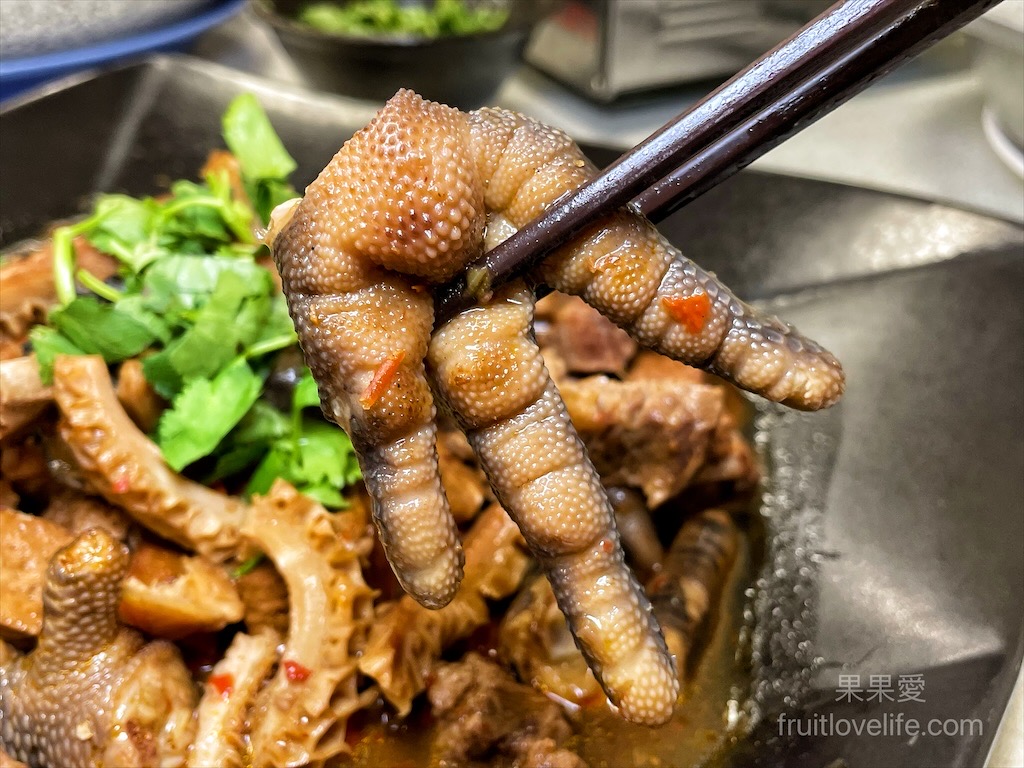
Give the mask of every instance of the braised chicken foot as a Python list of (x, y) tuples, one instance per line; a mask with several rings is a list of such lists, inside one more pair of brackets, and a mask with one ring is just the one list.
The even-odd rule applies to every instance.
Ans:
[[(670, 718), (679, 684), (646, 597), (626, 567), (608, 500), (532, 337), (533, 294), (521, 281), (435, 330), (430, 286), (441, 283), (594, 175), (595, 169), (566, 134), (511, 112), (485, 109), (467, 115), (401, 90), (364, 129), (347, 142), (299, 200), (276, 209), (267, 235), (306, 359), (319, 386), (324, 413), (348, 431), (361, 461), (381, 541), (399, 581), (423, 606), (441, 607), (451, 600), (462, 576), (462, 555), (438, 473), (433, 387), (467, 433), (494, 490), (545, 569), (577, 641), (609, 697), (627, 719), (654, 725)], [(667, 243), (643, 217), (625, 210), (612, 214), (541, 264), (532, 278), (581, 297), (647, 347), (714, 372), (751, 391), (800, 409), (830, 406), (843, 391), (843, 373), (835, 357), (779, 321), (761, 316)]]
[(508, 511), (549, 579), (559, 605), (585, 658), (611, 700), (630, 721), (653, 724), (669, 719), (678, 693), (675, 673), (647, 599), (625, 561), (609, 500), (531, 334), (534, 296), (520, 281), (505, 288), (489, 304), (464, 312), (435, 332), (427, 357), (436, 386), (467, 435), (502, 506)]
[(141, 635), (117, 622), (121, 585), (129, 566), (128, 548), (99, 528), (84, 533), (54, 555), (48, 568), (44, 589), (44, 619), (38, 645), (31, 653), (0, 665), (0, 747), (28, 764), (80, 768), (115, 766), (126, 768), (183, 763), (195, 729), (192, 719), (195, 696), (192, 679), (174, 645), (159, 640), (145, 644)]

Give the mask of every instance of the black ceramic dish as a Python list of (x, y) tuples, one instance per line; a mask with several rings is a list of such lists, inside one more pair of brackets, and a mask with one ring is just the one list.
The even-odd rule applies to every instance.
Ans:
[(402, 87), (411, 88), (427, 98), (463, 108), (474, 108), (482, 105), (520, 61), (530, 28), (544, 8), (551, 5), (550, 0), (515, 0), (509, 4), (509, 19), (501, 29), (484, 33), (428, 39), (412, 37), (365, 37), (337, 35), (323, 32), (295, 21), (295, 13), (310, 0), (252, 0), (256, 14), (273, 28), (285, 48), (311, 84), (321, 90), (374, 100), (385, 100)]
[[(849, 390), (840, 406), (819, 414), (802, 414), (761, 406), (756, 428), (768, 471), (763, 508), (768, 541), (756, 600), (752, 601), (754, 680), (748, 698), (762, 718), (719, 764), (807, 767), (980, 766), (984, 761), (1021, 663), (1024, 592), (1024, 349), (1024, 231), (1014, 225), (944, 206), (845, 186), (744, 171), (663, 223), (662, 232), (746, 297), (759, 299), (837, 353), (849, 373)], [(9, 104), (0, 114), (0, 246), (37, 233), (51, 220), (84, 210), (90, 195), (105, 189), (150, 194), (169, 179), (192, 176), (219, 139), (221, 111), (239, 90), (256, 91), (298, 164), (297, 186), (313, 178), (342, 142), (370, 116), (339, 100), (292, 91), (215, 66), (186, 59), (160, 58)], [(801, 735), (831, 715), (832, 722), (977, 720), (972, 731), (949, 736)], [(838, 701), (842, 675), (858, 675), (865, 690), (872, 675), (889, 676), (894, 695), (905, 676), (921, 675), (920, 701)], [(607, 163), (616, 153), (594, 149), (594, 160)], [(779, 721), (801, 722), (789, 732)]]

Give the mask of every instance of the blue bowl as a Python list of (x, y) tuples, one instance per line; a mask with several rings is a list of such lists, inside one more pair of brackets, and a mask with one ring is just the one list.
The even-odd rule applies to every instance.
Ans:
[(219, 0), (203, 11), (192, 16), (146, 32), (69, 50), (5, 60), (0, 58), (0, 101), (26, 90), (80, 70), (117, 63), (146, 53), (182, 51), (200, 34), (233, 16), (243, 8), (247, 0)]

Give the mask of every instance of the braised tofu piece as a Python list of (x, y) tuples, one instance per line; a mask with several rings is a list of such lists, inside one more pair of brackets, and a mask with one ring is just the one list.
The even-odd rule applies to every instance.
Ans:
[(124, 585), (118, 616), (122, 621), (157, 636), (174, 639), (200, 632), (214, 632), (242, 619), (244, 607), (237, 590), (223, 567), (200, 556), (188, 556), (151, 543), (145, 543), (134, 551)]
[(42, 628), (42, 598), (44, 575), (53, 554), (72, 540), (69, 530), (55, 523), (5, 507), (0, 507), (0, 637), (16, 641), (39, 635)]

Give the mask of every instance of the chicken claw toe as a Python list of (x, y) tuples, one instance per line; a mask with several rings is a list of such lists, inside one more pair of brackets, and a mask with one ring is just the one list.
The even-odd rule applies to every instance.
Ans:
[[(842, 368), (834, 356), (784, 323), (764, 315), (735, 297), (718, 279), (685, 257), (640, 215), (626, 208), (605, 216), (545, 259), (535, 270), (535, 278), (550, 287), (579, 296), (633, 336), (641, 345), (691, 365), (704, 368), (747, 390), (795, 408), (814, 410), (832, 405), (841, 395), (846, 384)], [(501, 215), (510, 228), (506, 236), (545, 211), (556, 200), (594, 178), (598, 172), (566, 134), (512, 111), (484, 108), (468, 115), (478, 165), (489, 179), (486, 202), (491, 213)]]
[(556, 598), (584, 655), (611, 701), (632, 722), (656, 725), (670, 718), (679, 692), (675, 671), (648, 600), (624, 560), (610, 504), (532, 336), (534, 295), (520, 281), (501, 291), (489, 304), (466, 311), (435, 331), (427, 358), (439, 393), (463, 427), (501, 503), (513, 519), (550, 580)]
[(468, 128), (463, 114), (403, 91), (337, 153), (297, 204), (288, 204), (277, 211), (268, 235), (302, 348), (319, 386), (324, 414), (349, 431), (373, 502), (373, 516), (390, 562), (402, 586), (424, 606), (438, 608), (450, 602), (462, 577), (462, 552), (438, 472), (434, 406), (422, 364), (433, 322), (433, 303), (423, 281), (445, 280), (481, 252), (483, 222), (482, 188), (468, 159)]

